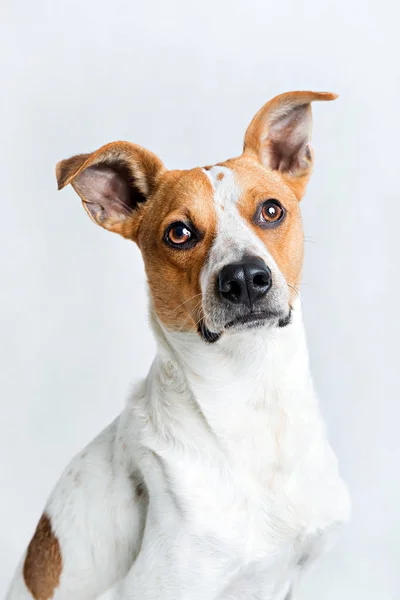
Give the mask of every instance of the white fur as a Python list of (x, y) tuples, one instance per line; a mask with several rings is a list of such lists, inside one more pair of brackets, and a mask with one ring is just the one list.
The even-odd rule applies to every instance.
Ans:
[[(56, 487), (46, 508), (62, 550), (63, 572), (53, 600), (92, 600), (114, 585), (115, 598), (123, 600), (289, 600), (301, 572), (330, 542), (331, 535), (349, 516), (349, 500), (325, 432), (311, 378), (300, 304), (294, 305), (292, 323), (285, 328), (269, 327), (257, 330), (224, 333), (217, 343), (209, 346), (197, 334), (166, 331), (152, 311), (152, 320), (159, 350), (147, 378), (137, 386), (120, 417), (74, 459)], [(218, 234), (202, 274), (202, 286), (205, 297), (212, 278), (221, 265), (249, 250), (263, 257), (273, 272), (277, 303), (287, 302), (287, 287), (271, 256), (237, 212), (238, 193), (233, 173), (219, 166), (207, 174), (214, 185), (218, 218)], [(23, 582), (21, 561), (8, 595), (7, 600), (26, 600), (31, 597)], [(143, 480), (148, 493), (137, 494)], [(215, 176), (222, 170), (225, 176), (220, 182)]]
[[(217, 234), (206, 263), (202, 270), (201, 278), (204, 312), (206, 316), (205, 323), (210, 330), (218, 332), (223, 327), (224, 319), (214, 292), (214, 279), (216, 275), (224, 265), (241, 260), (244, 254), (252, 254), (263, 259), (272, 272), (273, 284), (268, 295), (271, 310), (277, 310), (288, 305), (288, 289), (284, 278), (267, 248), (255, 234), (240, 214), (238, 205), (242, 194), (233, 170), (222, 166), (215, 166), (204, 172), (210, 180), (214, 190), (214, 199), (217, 217)], [(220, 174), (224, 175), (222, 179), (217, 179)]]

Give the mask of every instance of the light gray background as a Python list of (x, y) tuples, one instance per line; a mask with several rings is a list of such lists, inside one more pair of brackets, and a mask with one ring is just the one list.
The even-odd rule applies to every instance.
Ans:
[(399, 134), (398, 16), (394, 2), (337, 1), (287, 2), (255, 1), (129, 1), (2, 0), (0, 36), (1, 194), (0, 309), (1, 331), (0, 364), (0, 597), (4, 595), (9, 579), (41, 513), (46, 498), (67, 461), (120, 411), (131, 382), (145, 374), (155, 351), (147, 323), (145, 282), (140, 255), (135, 246), (92, 225), (71, 188), (57, 194), (54, 173), (55, 162), (76, 153), (93, 150), (109, 140), (128, 139), (152, 149), (173, 169), (208, 164), (240, 153), (244, 130), (257, 109), (273, 95), (296, 88), (339, 92), (338, 102), (314, 106), (315, 172), (303, 204), (307, 245), (302, 295), (314, 374), (330, 436), (353, 497), (353, 520), (334, 549), (305, 581), (305, 600), (387, 600), (399, 598), (400, 520), (399, 456), (400, 452), (398, 278), (400, 201), (398, 188)]

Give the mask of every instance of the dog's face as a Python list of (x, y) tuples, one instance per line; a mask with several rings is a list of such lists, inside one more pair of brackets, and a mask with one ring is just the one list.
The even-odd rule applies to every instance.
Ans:
[(290, 320), (291, 305), (300, 282), (303, 257), (303, 235), (299, 203), (312, 170), (311, 131), (311, 100), (332, 100), (336, 96), (327, 93), (293, 92), (276, 97), (257, 113), (246, 132), (243, 155), (212, 166), (184, 171), (168, 171), (157, 157), (143, 148), (124, 142), (111, 143), (88, 155), (79, 155), (57, 164), (57, 176), (60, 189), (70, 182), (82, 199), (85, 209), (95, 222), (136, 242), (142, 253), (156, 314), (163, 325), (172, 330), (196, 331), (208, 342), (216, 341), (223, 332), (262, 326), (286, 326)]
[(165, 172), (160, 179), (160, 183), (148, 208), (144, 209), (137, 239), (142, 251), (155, 308), (161, 321), (171, 328), (198, 329), (207, 340), (212, 341), (224, 330), (271, 324), (285, 323), (289, 317), (291, 293), (299, 282), (302, 260), (302, 247), (303, 241), (299, 203), (293, 191), (283, 183), (279, 175), (269, 171), (250, 157), (240, 157), (215, 166), (179, 172)]

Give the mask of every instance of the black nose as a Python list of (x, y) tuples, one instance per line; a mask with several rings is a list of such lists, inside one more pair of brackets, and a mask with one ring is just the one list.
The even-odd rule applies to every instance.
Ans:
[(272, 275), (270, 270), (263, 260), (257, 257), (247, 257), (240, 262), (229, 264), (224, 267), (219, 274), (218, 281), (218, 288), (221, 296), (230, 302), (247, 306), (252, 309), (255, 302), (265, 296), (271, 287), (272, 283)]

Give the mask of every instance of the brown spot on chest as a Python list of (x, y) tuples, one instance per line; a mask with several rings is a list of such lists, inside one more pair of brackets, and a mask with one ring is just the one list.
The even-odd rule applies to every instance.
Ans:
[(49, 600), (53, 595), (55, 589), (59, 584), (62, 568), (62, 559), (59, 542), (52, 530), (50, 518), (44, 513), (39, 522), (34, 535), (28, 547), (23, 569), (23, 574), (25, 583), (35, 600)]

